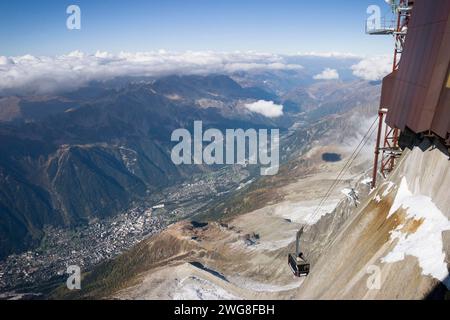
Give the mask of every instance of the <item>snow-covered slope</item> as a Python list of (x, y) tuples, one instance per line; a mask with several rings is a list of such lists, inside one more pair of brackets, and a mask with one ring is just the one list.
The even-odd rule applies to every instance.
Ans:
[[(323, 218), (305, 235), (304, 245), (313, 253), (316, 246), (321, 248), (319, 257), (313, 261), (312, 272), (299, 289), (295, 298), (305, 299), (420, 299), (432, 297), (442, 297), (450, 287), (449, 277), (450, 237), (450, 158), (440, 150), (423, 145), (406, 152), (388, 180), (380, 182), (379, 187), (371, 192), (362, 204), (345, 218), (345, 222), (330, 229), (330, 221), (339, 211)], [(328, 236), (332, 231), (333, 237)]]

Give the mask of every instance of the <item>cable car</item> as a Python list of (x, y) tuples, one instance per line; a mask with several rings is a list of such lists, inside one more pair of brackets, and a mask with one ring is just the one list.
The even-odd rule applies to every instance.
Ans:
[(288, 263), (294, 275), (297, 277), (307, 276), (309, 274), (310, 270), (310, 265), (307, 260), (304, 256), (300, 251), (299, 242), (301, 235), (303, 232), (303, 227), (297, 232), (296, 239), (296, 252), (288, 255)]

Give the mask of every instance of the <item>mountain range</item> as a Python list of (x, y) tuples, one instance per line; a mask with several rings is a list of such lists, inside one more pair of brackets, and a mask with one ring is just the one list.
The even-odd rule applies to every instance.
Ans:
[[(253, 78), (253, 85), (225, 75), (203, 76), (170, 76), (159, 78), (122, 78), (104, 82), (95, 82), (74, 91), (50, 96), (9, 96), (0, 98), (0, 257), (27, 249), (39, 243), (45, 225), (73, 227), (115, 215), (163, 187), (174, 185), (195, 174), (216, 169), (203, 166), (175, 166), (170, 159), (170, 151), (173, 144), (170, 140), (171, 132), (178, 128), (192, 128), (194, 120), (202, 120), (204, 126), (221, 129), (238, 128), (280, 128), (285, 134), (296, 121), (310, 121), (352, 107), (356, 101), (363, 104), (377, 94), (377, 87), (365, 81), (344, 82), (338, 81), (316, 83), (306, 88), (301, 87), (275, 92), (264, 86), (264, 78)], [(285, 105), (284, 115), (278, 118), (268, 118), (245, 108), (245, 104), (260, 100), (272, 101)], [(352, 89), (356, 86), (361, 89), (359, 98)]]

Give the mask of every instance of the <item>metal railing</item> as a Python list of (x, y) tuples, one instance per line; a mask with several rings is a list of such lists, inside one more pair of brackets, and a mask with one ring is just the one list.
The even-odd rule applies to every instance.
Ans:
[(377, 35), (377, 34), (382, 35), (393, 34), (395, 33), (397, 28), (397, 24), (396, 20), (392, 19), (381, 18), (379, 22), (371, 21), (374, 22), (370, 25), (371, 20), (366, 20), (365, 25), (365, 30), (366, 34)]

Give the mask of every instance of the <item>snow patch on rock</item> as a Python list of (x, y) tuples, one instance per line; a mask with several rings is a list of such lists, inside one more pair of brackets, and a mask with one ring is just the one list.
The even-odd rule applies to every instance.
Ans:
[(303, 283), (302, 279), (296, 279), (296, 281), (286, 285), (278, 285), (254, 281), (250, 279), (236, 276), (229, 279), (232, 283), (241, 288), (256, 292), (281, 292), (296, 289)]
[(384, 191), (382, 195), (383, 198), (387, 196), (392, 190), (395, 186), (396, 185), (392, 182), (388, 182), (387, 184), (388, 184), (387, 188)]
[(173, 297), (174, 300), (238, 300), (239, 298), (232, 294), (215, 284), (207, 280), (199, 278), (195, 276), (190, 276), (180, 281), (179, 286), (175, 293)]
[[(442, 232), (450, 229), (450, 222), (442, 212), (436, 207), (431, 198), (420, 194), (415, 195), (409, 190), (406, 178), (403, 178), (395, 199), (388, 216), (389, 217), (401, 208), (405, 209), (407, 214), (407, 219), (420, 220), (424, 221), (415, 232), (411, 234), (402, 232), (402, 225), (391, 232), (391, 241), (399, 240), (393, 250), (381, 260), (385, 263), (392, 263), (400, 261), (404, 259), (407, 254), (418, 258), (420, 267), (422, 268), (422, 275), (431, 276), (441, 281), (445, 280), (449, 274), (445, 260), (445, 255), (443, 248)], [(444, 283), (450, 290), (450, 281), (448, 280)]]

